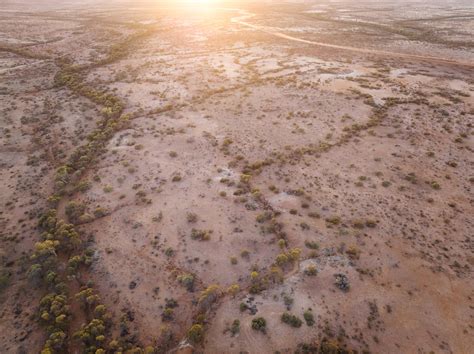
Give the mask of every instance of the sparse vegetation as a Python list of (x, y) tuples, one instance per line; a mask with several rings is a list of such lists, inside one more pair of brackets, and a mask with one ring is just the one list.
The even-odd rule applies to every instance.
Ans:
[[(179, 351), (220, 352), (284, 351), (298, 353), (342, 353), (383, 351), (464, 351), (470, 333), (459, 314), (468, 306), (472, 263), (468, 235), (472, 234), (470, 194), (474, 181), (470, 173), (473, 130), (472, 85), (466, 53), (472, 48), (469, 26), (457, 27), (470, 16), (465, 7), (412, 5), (404, 12), (384, 1), (374, 5), (356, 2), (330, 2), (321, 12), (308, 3), (264, 5), (207, 11), (216, 4), (206, 4), (206, 19), (175, 5), (129, 8), (128, 4), (114, 4), (112, 11), (97, 11), (76, 5), (45, 2), (22, 11), (15, 0), (1, 8), (3, 79), (0, 83), (2, 185), (0, 287), (4, 351), (55, 353), (163, 353)], [(400, 326), (393, 336), (393, 317), (409, 297), (423, 300), (402, 313), (404, 321), (420, 324), (416, 329)], [(282, 348), (277, 335), (292, 332)], [(330, 50), (321, 42), (340, 45)], [(302, 22), (317, 24), (317, 32)], [(442, 293), (432, 290), (437, 284), (443, 287)], [(319, 43), (314, 57), (312, 41)], [(420, 319), (427, 312), (431, 323)]]

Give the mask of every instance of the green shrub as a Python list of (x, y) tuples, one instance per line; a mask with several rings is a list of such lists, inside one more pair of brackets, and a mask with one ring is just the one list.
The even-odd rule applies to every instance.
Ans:
[(302, 323), (302, 320), (296, 316), (292, 314), (286, 312), (282, 314), (281, 319), (282, 322), (291, 326), (297, 328), (301, 327)]
[(266, 332), (266, 320), (262, 317), (259, 317), (252, 319), (251, 326), (251, 328), (257, 331), (260, 331), (264, 333)]
[(309, 326), (313, 326), (315, 322), (313, 314), (311, 311), (312, 310), (308, 310), (304, 312), (303, 316), (308, 327)]

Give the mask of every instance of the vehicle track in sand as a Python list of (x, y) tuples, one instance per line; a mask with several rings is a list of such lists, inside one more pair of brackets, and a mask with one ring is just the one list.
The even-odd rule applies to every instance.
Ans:
[(323, 47), (348, 51), (365, 54), (369, 54), (383, 56), (396, 57), (406, 59), (412, 59), (424, 61), (428, 61), (434, 63), (446, 64), (474, 68), (474, 61), (472, 62), (459, 61), (440, 57), (419, 55), (406, 53), (399, 53), (388, 51), (354, 47), (327, 43), (309, 40), (297, 37), (283, 33), (272, 27), (268, 26), (258, 25), (246, 21), (256, 16), (257, 15), (244, 10), (236, 9), (231, 9), (238, 11), (241, 15), (231, 18), (231, 22), (237, 24), (259, 31), (281, 38), (297, 42)]

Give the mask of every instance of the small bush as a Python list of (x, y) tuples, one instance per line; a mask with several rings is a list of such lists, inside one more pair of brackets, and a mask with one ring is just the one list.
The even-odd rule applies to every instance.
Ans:
[(317, 242), (313, 241), (307, 241), (309, 240), (305, 241), (305, 245), (307, 248), (316, 250), (319, 249), (319, 244)]
[(308, 327), (309, 326), (313, 326), (315, 322), (313, 314), (311, 311), (312, 310), (308, 310), (304, 312), (303, 316)]
[(331, 217), (327, 218), (326, 217), (326, 222), (333, 225), (339, 225), (341, 221), (340, 217), (336, 216)]
[(193, 223), (197, 222), (198, 218), (197, 214), (190, 212), (188, 212), (187, 215), (187, 222), (189, 223)]
[(252, 329), (265, 333), (266, 329), (266, 321), (263, 317), (260, 317), (252, 319), (251, 325)]
[(109, 193), (113, 191), (113, 187), (109, 185), (103, 187), (103, 191), (106, 193)]
[(240, 286), (238, 284), (234, 284), (230, 286), (227, 290), (227, 291), (230, 295), (235, 296), (240, 290)]
[(195, 229), (193, 228), (191, 232), (191, 238), (194, 240), (205, 241), (209, 240), (212, 233), (212, 230), (201, 230)]
[(180, 283), (181, 284), (186, 287), (187, 290), (191, 292), (194, 290), (195, 279), (194, 275), (186, 273), (178, 276), (177, 279)]
[(249, 251), (244, 249), (244, 250), (241, 251), (240, 256), (243, 258), (249, 258), (250, 254), (250, 252)]
[(317, 269), (315, 265), (309, 265), (309, 266), (305, 268), (304, 273), (305, 275), (312, 276), (316, 276), (317, 274)]
[(236, 320), (234, 320), (230, 329), (232, 337), (233, 336), (234, 336), (240, 332), (240, 322), (237, 318)]
[(277, 264), (281, 266), (281, 265), (285, 265), (289, 260), (288, 256), (286, 254), (282, 253), (282, 254), (277, 255), (276, 260), (275, 259), (276, 263)]

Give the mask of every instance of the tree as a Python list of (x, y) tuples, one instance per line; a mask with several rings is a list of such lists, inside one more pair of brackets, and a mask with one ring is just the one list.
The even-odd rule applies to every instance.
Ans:
[(219, 294), (219, 286), (217, 285), (211, 285), (203, 291), (200, 296), (199, 301), (199, 305), (203, 311), (207, 310), (217, 299)]

